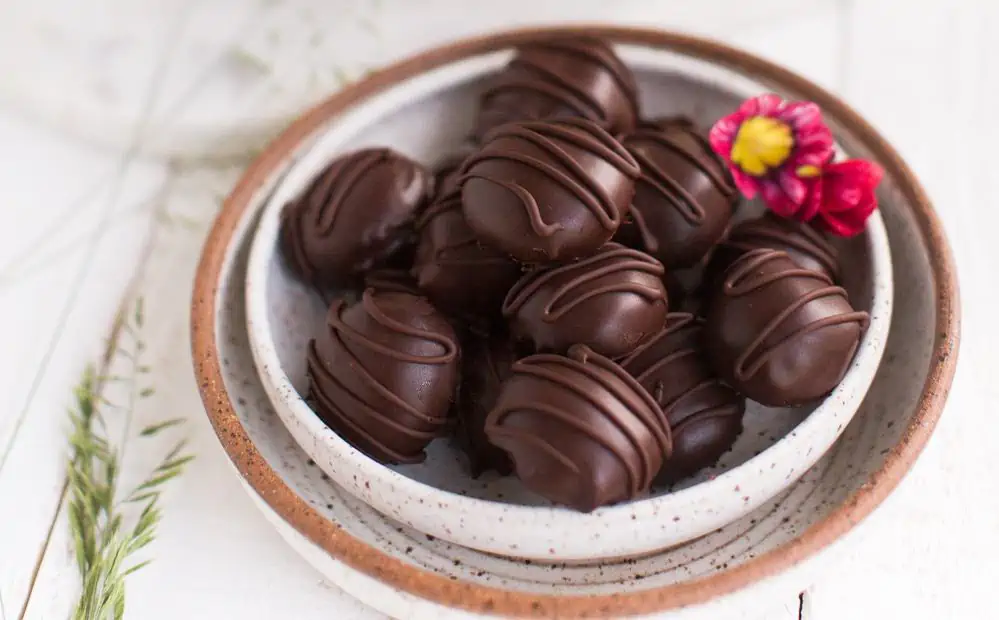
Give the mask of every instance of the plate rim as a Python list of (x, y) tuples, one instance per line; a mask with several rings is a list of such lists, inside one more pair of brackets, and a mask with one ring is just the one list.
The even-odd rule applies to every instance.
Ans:
[[(445, 605), (474, 612), (506, 615), (553, 616), (648, 614), (702, 603), (776, 574), (816, 554), (856, 526), (893, 491), (920, 454), (939, 420), (956, 368), (960, 334), (960, 306), (956, 267), (942, 227), (923, 188), (900, 156), (858, 113), (838, 98), (797, 74), (746, 52), (709, 39), (664, 30), (595, 24), (505, 30), (433, 48), (380, 70), (334, 94), (299, 117), (252, 162), (226, 200), (206, 240), (196, 274), (191, 314), (192, 351), (199, 388), (206, 411), (220, 442), (241, 475), (284, 520), (330, 554), (351, 566), (396, 588)], [(285, 158), (318, 128), (346, 108), (417, 74), (462, 59), (520, 45), (534, 38), (562, 34), (588, 34), (624, 44), (657, 48), (717, 64), (817, 103), (828, 117), (849, 129), (897, 182), (900, 193), (906, 198), (928, 252), (936, 303), (937, 319), (930, 365), (913, 418), (901, 439), (869, 481), (826, 518), (808, 528), (793, 541), (745, 563), (693, 581), (628, 593), (596, 596), (542, 595), (454, 581), (404, 563), (335, 527), (293, 492), (261, 456), (237, 419), (221, 377), (220, 360), (215, 349), (218, 276), (229, 251), (230, 242), (256, 192), (280, 169)]]

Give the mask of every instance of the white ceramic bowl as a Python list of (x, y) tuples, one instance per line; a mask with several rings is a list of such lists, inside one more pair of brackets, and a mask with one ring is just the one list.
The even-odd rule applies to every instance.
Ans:
[[(276, 180), (254, 238), (246, 278), (247, 324), (252, 352), (263, 384), (277, 412), (297, 442), (333, 480), (383, 514), (424, 533), (465, 546), (502, 555), (556, 561), (577, 561), (645, 554), (697, 538), (746, 515), (793, 484), (830, 448), (857, 410), (877, 370), (888, 332), (892, 305), (892, 272), (887, 237), (879, 214), (872, 217), (865, 233), (842, 244), (844, 283), (855, 306), (872, 314), (851, 368), (838, 388), (817, 406), (795, 409), (769, 409), (749, 404), (743, 436), (717, 466), (670, 490), (655, 490), (651, 496), (584, 514), (549, 505), (523, 489), (515, 479), (469, 478), (458, 451), (443, 439), (433, 443), (423, 464), (388, 468), (361, 454), (323, 424), (301, 397), (306, 387), (304, 346), (321, 324), (326, 309), (321, 299), (285, 269), (277, 244), (280, 210), (336, 155), (366, 146), (388, 146), (428, 163), (456, 147), (469, 128), (482, 77), (502, 65), (510, 57), (504, 52), (464, 59), (415, 76), (353, 106), (300, 141), (283, 176)], [(706, 125), (734, 108), (742, 98), (769, 89), (709, 64), (662, 51), (622, 47), (622, 56), (636, 71), (646, 116), (681, 112)]]

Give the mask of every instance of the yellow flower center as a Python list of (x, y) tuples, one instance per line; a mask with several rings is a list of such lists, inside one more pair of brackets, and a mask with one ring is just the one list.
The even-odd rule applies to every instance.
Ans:
[(777, 120), (766, 117), (752, 117), (743, 122), (735, 138), (731, 153), (731, 159), (742, 171), (752, 176), (763, 176), (770, 170), (783, 164), (790, 156), (794, 141), (792, 132), (789, 126)]

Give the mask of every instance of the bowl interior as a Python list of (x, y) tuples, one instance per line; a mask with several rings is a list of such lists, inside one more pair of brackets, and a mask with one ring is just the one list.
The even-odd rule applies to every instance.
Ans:
[[(366, 111), (366, 117), (378, 122), (356, 122), (354, 129), (319, 135), (278, 185), (269, 203), (283, 204), (296, 196), (319, 170), (338, 154), (369, 146), (389, 146), (428, 164), (457, 149), (470, 130), (483, 79), (479, 77), (402, 102), (383, 101), (384, 109)], [(271, 250), (266, 266), (265, 285), (267, 320), (279, 365), (301, 397), (307, 388), (304, 350), (323, 322), (328, 303), (288, 271), (279, 253)], [(730, 81), (724, 87), (707, 79), (676, 71), (664, 72), (661, 65), (643, 68), (641, 52), (623, 53), (635, 69), (642, 99), (644, 116), (686, 115), (704, 127), (735, 108), (742, 97), (731, 90)], [(489, 473), (475, 480), (469, 475), (462, 451), (449, 440), (433, 441), (424, 464), (392, 467), (397, 473), (433, 487), (474, 498), (524, 505), (547, 505), (546, 501), (526, 490), (514, 477), (502, 478)], [(703, 470), (672, 488), (653, 488), (652, 495), (660, 495), (699, 484), (746, 463), (793, 431), (820, 403), (798, 408), (769, 408), (750, 402), (744, 420), (745, 429), (730, 452), (726, 453), (715, 467)], [(871, 311), (875, 293), (871, 236), (867, 233), (848, 240), (839, 240), (843, 266), (843, 284), (856, 308)], [(500, 65), (508, 55), (496, 54), (476, 60), (484, 70)], [(739, 217), (750, 217), (762, 210), (757, 204), (744, 204)]]
[[(249, 449), (230, 450), (230, 457), (258, 494), (269, 502), (274, 476), (289, 488), (294, 504), (283, 497), (272, 507), (321, 546), (341, 550), (334, 555), (404, 589), (451, 604), (469, 604), (468, 591), (456, 590), (452, 599), (446, 590), (421, 590), (410, 573), (382, 572), (382, 553), (407, 566), (438, 576), (453, 586), (483, 586), (529, 595), (536, 610), (551, 610), (550, 598), (569, 596), (627, 595), (687, 584), (714, 576), (723, 578), (800, 539), (804, 532), (838, 511), (884, 468), (892, 450), (900, 445), (915, 414), (932, 356), (936, 316), (930, 263), (919, 228), (902, 197), (888, 180), (883, 196), (883, 210), (895, 257), (895, 304), (901, 309), (886, 346), (885, 358), (862, 406), (834, 447), (787, 491), (743, 517), (689, 543), (641, 558), (583, 564), (547, 564), (500, 557), (445, 542), (390, 520), (331, 481), (296, 442), (281, 421), (259, 379), (249, 345), (243, 284), (249, 250), (249, 237), (259, 217), (259, 203), (248, 210), (237, 227), (218, 278), (215, 349), (219, 360), (219, 371), (231, 408), (231, 418), (216, 422), (223, 444), (236, 427), (247, 436)], [(302, 514), (306, 505), (339, 536), (316, 537), (310, 516)], [(680, 603), (664, 593), (655, 607), (664, 610)], [(348, 534), (359, 546), (341, 541), (339, 534)]]

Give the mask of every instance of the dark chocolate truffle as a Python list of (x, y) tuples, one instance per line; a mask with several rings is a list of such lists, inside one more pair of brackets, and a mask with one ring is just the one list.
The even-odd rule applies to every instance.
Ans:
[(710, 301), (704, 335), (706, 353), (719, 376), (744, 395), (765, 405), (774, 406), (800, 405), (826, 395), (840, 382), (850, 364), (862, 333), (868, 323), (868, 313), (853, 310), (843, 288), (834, 285), (826, 274), (798, 267), (785, 252), (759, 248), (748, 252), (733, 263)]
[(709, 368), (701, 350), (702, 321), (687, 313), (670, 313), (662, 332), (620, 362), (623, 368), (638, 380), (659, 404), (671, 428), (674, 450), (655, 481), (660, 484), (671, 484), (715, 464), (722, 455), (729, 450), (742, 430), (742, 419), (746, 401), (715, 376)]
[(494, 470), (503, 476), (512, 473), (512, 465), (506, 453), (489, 442), (485, 432), (486, 419), (496, 402), (502, 383), (511, 375), (511, 368), (516, 359), (516, 353), (509, 339), (501, 335), (490, 336), (475, 335), (465, 339), (462, 352), (462, 381), (459, 391), (458, 408), (457, 439), (468, 457), (473, 477), (477, 477), (487, 471)]
[(377, 292), (369, 288), (363, 293), (361, 301), (347, 307), (341, 299), (331, 305), (324, 327), (309, 347), (307, 365), (309, 380), (309, 396), (317, 414), (327, 425), (355, 447), (382, 463), (415, 463), (423, 461), (425, 445), (443, 432), (458, 382), (458, 346), (454, 330), (425, 298), (398, 292)]
[(321, 172), (298, 199), (286, 207), (283, 214), (281, 236), (284, 255), (292, 269), (302, 278), (318, 286), (345, 286), (369, 269), (386, 261), (412, 240), (411, 226), (417, 211), (426, 201), (433, 186), (431, 173), (415, 162), (389, 149), (366, 149), (340, 157)]
[(659, 407), (645, 390), (616, 363), (581, 346), (574, 346), (567, 357), (551, 354), (534, 355), (514, 363), (511, 375), (502, 386), (496, 406), (487, 418), (486, 433), (492, 443), (504, 449), (512, 458), (517, 475), (527, 488), (553, 501), (587, 512), (601, 506), (632, 498), (646, 491), (671, 450), (670, 432)]
[(764, 216), (742, 222), (734, 227), (726, 240), (717, 246), (710, 262), (708, 270), (711, 278), (718, 278), (739, 256), (753, 249), (767, 248), (786, 252), (799, 267), (818, 271), (826, 275), (835, 283), (839, 280), (838, 252), (826, 236), (807, 223), (781, 217), (768, 211)]
[(529, 122), (504, 125), (490, 133), (483, 148), (463, 163), (462, 190), (463, 208), (468, 224), (483, 241), (523, 262), (536, 263), (575, 259), (591, 254), (613, 236), (630, 204), (639, 170), (636, 162), (614, 138), (591, 122), (580, 119), (567, 119), (555, 122)]
[(668, 309), (665, 287), (661, 279), (664, 273), (662, 265), (646, 254), (609, 242), (590, 257), (555, 267), (540, 268), (524, 275), (509, 292), (503, 304), (503, 315), (509, 319), (512, 333), (516, 338), (529, 339), (538, 351), (553, 351), (563, 353), (575, 344), (587, 345), (599, 354), (614, 358), (626, 355), (662, 329)]
[(498, 318), (501, 305), (506, 293), (522, 274), (520, 266), (506, 254), (481, 243), (465, 221), (459, 191), (454, 190), (427, 208), (415, 224), (420, 237), (413, 273), (419, 287), (438, 308), (454, 316), (461, 317), (477, 316), (485, 318)]
[(614, 134), (632, 130), (635, 125), (638, 113), (637, 88), (633, 74), (606, 42), (596, 38), (560, 36), (534, 42), (518, 48), (516, 55), (505, 69), (491, 77), (482, 98), (476, 134), (482, 136), (493, 128), (510, 121), (539, 120), (561, 117), (581, 117), (596, 122)]
[(644, 125), (624, 138), (623, 143), (639, 163), (642, 173), (636, 185), (630, 212), (616, 238), (623, 243), (651, 254), (671, 269), (687, 267), (697, 264), (724, 235), (729, 224), (738, 198), (737, 191), (724, 164), (712, 150), (707, 140), (689, 122), (682, 119), (665, 119)]

